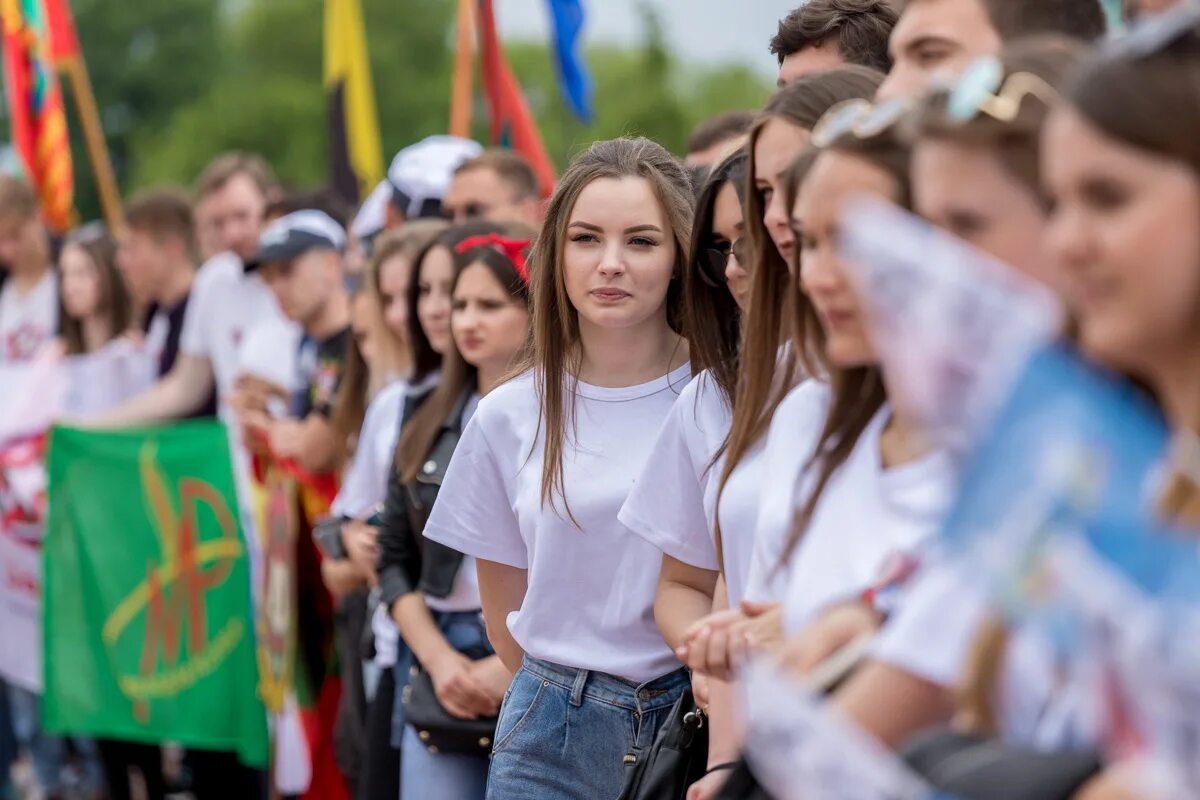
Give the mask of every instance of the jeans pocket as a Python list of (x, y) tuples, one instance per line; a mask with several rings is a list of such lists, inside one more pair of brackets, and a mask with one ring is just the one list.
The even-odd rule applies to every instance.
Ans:
[(500, 712), (492, 755), (497, 755), (509, 746), (517, 735), (533, 717), (536, 709), (540, 706), (544, 696), (550, 684), (521, 668), (511, 683)]

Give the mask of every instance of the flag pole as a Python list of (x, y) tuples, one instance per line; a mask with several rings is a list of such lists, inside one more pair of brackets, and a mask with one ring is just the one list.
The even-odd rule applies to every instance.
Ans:
[(472, 99), (474, 61), (473, 54), (473, 31), (474, 19), (473, 6), (476, 0), (458, 0), (456, 44), (451, 96), (451, 110), (448, 131), (451, 135), (467, 138), (471, 138)]
[(98, 191), (104, 216), (110, 230), (115, 232), (122, 224), (122, 213), (120, 196), (99, 117), (99, 113), (86, 67), (80, 55), (74, 55), (60, 61), (60, 67), (70, 81)]

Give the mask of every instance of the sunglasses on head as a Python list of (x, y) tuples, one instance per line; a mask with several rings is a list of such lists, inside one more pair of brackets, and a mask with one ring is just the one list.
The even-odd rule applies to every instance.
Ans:
[(712, 288), (724, 288), (727, 284), (725, 274), (730, 255), (736, 258), (744, 268), (747, 264), (748, 251), (748, 239), (744, 236), (731, 243), (724, 241), (714, 241), (700, 251), (698, 258), (701, 279)]
[(1173, 9), (1151, 15), (1134, 23), (1125, 33), (1114, 38), (1103, 46), (1102, 53), (1110, 58), (1138, 58), (1152, 56), (1189, 39), (1193, 44), (1200, 45), (1200, 4), (1188, 1)]
[(984, 114), (1004, 123), (1010, 123), (1017, 117), (1026, 98), (1032, 96), (1048, 106), (1057, 102), (1059, 95), (1047, 82), (1032, 73), (1020, 72), (1005, 77), (1003, 64), (992, 55), (975, 60), (948, 88), (946, 114), (953, 122), (966, 123)]
[(852, 135), (860, 139), (869, 139), (881, 134), (903, 119), (912, 107), (912, 99), (905, 97), (897, 97), (877, 104), (865, 99), (851, 99), (835, 105), (824, 114), (812, 131), (811, 142), (816, 148), (824, 148), (846, 135)]

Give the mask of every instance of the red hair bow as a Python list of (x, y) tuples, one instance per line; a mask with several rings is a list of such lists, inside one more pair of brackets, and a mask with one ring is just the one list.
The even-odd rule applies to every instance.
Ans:
[(499, 251), (510, 260), (519, 276), (524, 283), (529, 284), (529, 277), (526, 256), (526, 250), (532, 245), (529, 240), (510, 239), (494, 233), (467, 238), (457, 245), (456, 252), (460, 254), (479, 247), (491, 247)]

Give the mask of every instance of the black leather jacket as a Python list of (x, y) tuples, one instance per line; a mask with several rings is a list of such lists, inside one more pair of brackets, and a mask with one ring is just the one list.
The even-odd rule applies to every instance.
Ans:
[(389, 611), (394, 602), (407, 593), (418, 591), (436, 598), (444, 598), (452, 592), (457, 575), (463, 561), (463, 554), (443, 545), (423, 538), (422, 532), (463, 429), (463, 413), (472, 393), (466, 390), (451, 410), (415, 480), (407, 483), (402, 483), (398, 469), (393, 472), (380, 520), (378, 540), (380, 549), (378, 568), (381, 601)]

